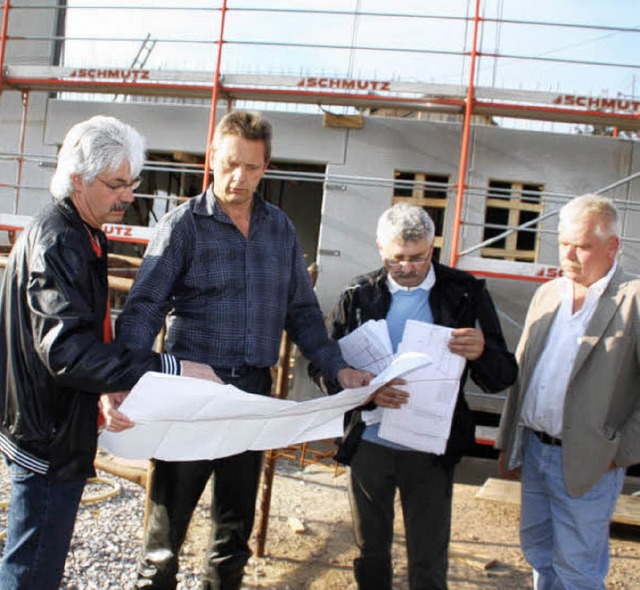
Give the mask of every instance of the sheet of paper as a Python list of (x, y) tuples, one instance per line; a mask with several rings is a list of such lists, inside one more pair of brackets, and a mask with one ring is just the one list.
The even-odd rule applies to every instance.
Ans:
[(452, 329), (413, 320), (408, 320), (406, 325), (399, 351), (417, 351), (429, 354), (433, 362), (409, 374), (405, 388), (410, 393), (409, 402), (398, 409), (385, 408), (382, 413), (379, 436), (414, 449), (443, 455), (450, 434), (452, 417), (454, 411), (462, 373), (466, 362), (462, 356), (451, 353), (448, 347)]
[(344, 391), (336, 395), (299, 402), (246, 393), (232, 386), (191, 378), (148, 373), (138, 382), (120, 408), (135, 423), (134, 427), (119, 433), (103, 432), (99, 439), (99, 446), (116, 455), (130, 459), (156, 458), (168, 461), (210, 459), (232, 455), (247, 450), (260, 450), (285, 447), (291, 444), (312, 440), (337, 437), (343, 434), (343, 417), (345, 412), (364, 403), (380, 384), (404, 374), (408, 374), (429, 363), (429, 357), (421, 354), (407, 354), (399, 357), (368, 386)]
[(433, 379), (432, 365), (411, 373), (410, 381), (403, 388), (410, 393), (409, 402), (398, 409), (384, 408), (379, 431), (381, 437), (414, 449), (439, 454), (443, 454), (450, 433), (452, 417), (456, 402), (459, 384), (458, 380), (447, 380)]
[(407, 320), (402, 341), (399, 347), (399, 352), (413, 351), (427, 354), (433, 359), (432, 370), (443, 379), (460, 379), (465, 366), (466, 360), (460, 355), (452, 353), (447, 346), (454, 329), (446, 327), (414, 320)]
[(388, 332), (386, 321), (382, 320), (368, 320), (358, 328), (338, 341), (344, 359), (351, 367), (369, 371), (375, 375), (381, 373), (391, 362), (394, 354)]

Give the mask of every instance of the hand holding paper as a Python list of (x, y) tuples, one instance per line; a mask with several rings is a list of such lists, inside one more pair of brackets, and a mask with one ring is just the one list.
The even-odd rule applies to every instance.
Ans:
[(115, 393), (103, 394), (100, 397), (100, 410), (104, 419), (106, 429), (110, 431), (117, 432), (133, 427), (134, 423), (124, 414), (118, 409), (126, 398), (129, 392), (124, 391)]
[(344, 368), (339, 371), (337, 377), (340, 384), (343, 389), (347, 389), (361, 387), (367, 385), (373, 377), (372, 373), (367, 371), (350, 368)]
[(402, 379), (395, 379), (381, 387), (375, 392), (372, 400), (379, 408), (390, 408), (397, 409), (409, 401), (409, 393), (401, 386), (406, 385), (406, 381)]
[(474, 328), (460, 328), (453, 330), (451, 339), (449, 343), (449, 348), (452, 353), (457, 354), (470, 361), (478, 359), (482, 354), (484, 350), (484, 335), (480, 329)]

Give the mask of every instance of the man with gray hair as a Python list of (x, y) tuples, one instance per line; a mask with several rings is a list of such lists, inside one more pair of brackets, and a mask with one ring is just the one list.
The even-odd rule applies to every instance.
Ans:
[(539, 287), (531, 302), (517, 352), (521, 373), (505, 405), (496, 446), (502, 450), (499, 460), (500, 475), (522, 479), (521, 532), (522, 551), (533, 568), (535, 590), (603, 590), (608, 567), (609, 525), (623, 483), (624, 469), (640, 460), (640, 280), (624, 271), (616, 262), (620, 241), (619, 216), (611, 199), (591, 194), (575, 198), (561, 208), (558, 229), (559, 255), (563, 276)]
[(12, 484), (7, 534), (0, 572), (0, 589), (54, 590), (59, 586), (86, 477), (95, 475), (93, 464), (97, 444), (98, 402), (101, 393), (129, 390), (146, 371), (158, 371), (189, 376), (214, 379), (212, 368), (148, 350), (133, 351), (110, 341), (111, 325), (108, 311), (107, 242), (101, 227), (103, 223), (120, 221), (133, 198), (133, 191), (140, 183), (139, 175), (144, 161), (144, 139), (133, 128), (113, 118), (98, 116), (73, 126), (68, 133), (61, 148), (50, 188), (55, 201), (43, 210), (14, 244), (0, 289), (0, 423), (0, 448), (10, 469)]
[[(484, 283), (465, 272), (447, 267), (432, 260), (435, 234), (433, 221), (422, 208), (398, 203), (381, 215), (377, 230), (377, 244), (383, 263), (383, 268), (357, 278), (343, 291), (331, 316), (332, 338), (340, 339), (367, 321), (385, 319), (394, 352), (401, 341), (406, 321), (411, 319), (453, 328), (449, 349), (467, 360), (457, 398), (450, 434), (444, 455), (416, 451), (381, 438), (378, 433), (379, 424), (364, 425), (360, 410), (376, 407), (397, 408), (408, 400), (400, 382), (377, 390), (371, 404), (353, 413), (350, 417), (346, 434), (338, 454), (339, 461), (350, 465), (349, 489), (356, 539), (360, 553), (354, 562), (355, 577), (360, 590), (390, 590), (392, 586), (391, 552), (393, 529), (395, 491), (399, 489), (403, 509), (408, 557), (409, 587), (413, 590), (446, 589), (454, 466), (475, 440), (474, 424), (463, 390), (468, 374), (485, 391), (494, 392), (504, 389), (515, 381), (517, 368), (513, 355), (508, 352), (494, 306)], [(328, 386), (332, 394), (339, 389), (335, 383)]]

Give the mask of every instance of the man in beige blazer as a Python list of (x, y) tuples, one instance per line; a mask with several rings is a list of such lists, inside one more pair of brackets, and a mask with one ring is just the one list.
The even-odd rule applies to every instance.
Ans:
[(559, 221), (559, 257), (564, 276), (541, 286), (532, 299), (516, 355), (520, 366), (519, 378), (509, 394), (500, 425), (496, 446), (500, 450), (499, 469), (502, 476), (522, 479), (521, 538), (523, 553), (533, 568), (535, 590), (603, 590), (608, 567), (609, 523), (624, 481), (624, 468), (640, 461), (640, 280), (622, 270), (616, 261), (620, 243), (619, 216), (610, 198), (587, 194), (572, 200), (561, 209)]

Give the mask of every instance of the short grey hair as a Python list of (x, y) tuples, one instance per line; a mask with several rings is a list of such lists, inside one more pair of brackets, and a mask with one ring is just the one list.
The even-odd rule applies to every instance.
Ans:
[(600, 239), (607, 239), (613, 236), (620, 237), (621, 233), (619, 214), (611, 198), (594, 194), (585, 194), (571, 200), (560, 209), (559, 217), (558, 230), (561, 231), (564, 227), (593, 216), (598, 216), (598, 221), (596, 225), (596, 233)]
[(88, 183), (93, 182), (98, 174), (104, 171), (114, 171), (125, 161), (129, 163), (132, 178), (138, 177), (144, 165), (145, 155), (145, 141), (138, 131), (131, 126), (113, 117), (99, 115), (76, 124), (68, 131), (58, 155), (57, 166), (50, 184), (50, 191), (55, 200), (60, 200), (71, 196), (73, 192), (72, 177), (76, 173)]
[(433, 221), (427, 212), (422, 207), (402, 203), (398, 203), (384, 212), (378, 222), (376, 235), (378, 244), (383, 246), (391, 242), (419, 240), (424, 239), (431, 241), (435, 238), (435, 226)]

